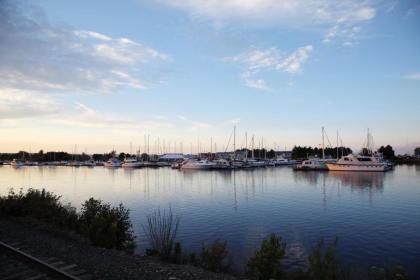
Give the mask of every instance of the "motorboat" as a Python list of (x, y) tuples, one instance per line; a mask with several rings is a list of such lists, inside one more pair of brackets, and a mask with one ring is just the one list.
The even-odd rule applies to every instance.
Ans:
[(231, 169), (233, 168), (231, 164), (228, 160), (224, 159), (217, 159), (213, 161), (214, 165), (213, 164), (212, 169)]
[(67, 164), (65, 165), (73, 167), (78, 167), (82, 166), (82, 163), (78, 161), (75, 160), (67, 162)]
[(13, 159), (10, 164), (11, 166), (15, 167), (19, 167), (24, 166), (24, 162), (21, 160), (17, 159)]
[(353, 155), (351, 154), (346, 156), (341, 157), (337, 162), (333, 163), (327, 163), (328, 170), (333, 171), (354, 171), (375, 172), (383, 172), (389, 170), (389, 168), (387, 164), (378, 160), (375, 156), (371, 156)]
[(290, 160), (285, 158), (281, 156), (279, 157), (278, 157), (273, 161), (276, 166), (291, 165), (297, 164), (295, 160)]
[(97, 165), (96, 161), (92, 160), (88, 160), (83, 163), (84, 166), (93, 167)]
[(294, 170), (310, 171), (311, 170), (328, 170), (328, 168), (326, 164), (327, 162), (326, 160), (322, 160), (318, 158), (314, 158), (312, 159), (304, 160), (301, 164), (297, 164), (294, 168)]
[(189, 160), (182, 164), (181, 169), (184, 170), (190, 169), (199, 170), (207, 170), (212, 168), (216, 165), (214, 163), (208, 160)]
[(122, 166), (122, 167), (129, 168), (139, 168), (143, 166), (142, 163), (143, 162), (138, 161), (137, 158), (127, 158), (123, 161)]
[(108, 160), (109, 161), (104, 162), (104, 167), (120, 167), (122, 165), (120, 160), (117, 158), (114, 157)]

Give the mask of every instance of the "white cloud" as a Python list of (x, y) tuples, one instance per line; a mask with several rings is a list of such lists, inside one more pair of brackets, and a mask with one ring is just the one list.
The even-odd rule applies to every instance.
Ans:
[(56, 25), (50, 23), (40, 8), (11, 1), (2, 1), (0, 12), (0, 87), (36, 91), (47, 93), (85, 93), (115, 92), (125, 87), (137, 89), (142, 89), (150, 87), (160, 82), (155, 80), (158, 63), (167, 59), (167, 55), (163, 54), (152, 48), (143, 45), (127, 38), (114, 38), (108, 35), (88, 30), (76, 30), (68, 26)]
[(302, 68), (303, 63), (305, 63), (313, 49), (312, 45), (309, 45), (302, 47), (297, 50), (287, 57), (281, 62), (276, 65), (276, 69), (281, 69), (286, 72), (291, 73), (297, 73), (301, 71), (301, 66)]
[(323, 43), (330, 43), (335, 40), (340, 40), (338, 41), (342, 42), (343, 46), (352, 46), (357, 42), (358, 36), (362, 28), (360, 26), (348, 25), (340, 25), (338, 24), (328, 29), (324, 36)]
[(406, 79), (413, 80), (420, 80), (420, 72), (418, 72), (416, 73), (409, 74), (403, 77)]
[(299, 26), (311, 26), (315, 24), (328, 24), (340, 22), (357, 22), (366, 21), (372, 19), (377, 12), (369, 0), (346, 0), (342, 1), (330, 0), (225, 0), (160, 0), (168, 5), (174, 7), (187, 11), (195, 18), (204, 18), (216, 22), (217, 24), (233, 22), (245, 22), (248, 24), (281, 24), (294, 27)]
[(268, 86), (267, 86), (265, 81), (261, 79), (254, 80), (250, 79), (246, 79), (245, 81), (245, 85), (248, 87), (253, 88), (259, 90), (269, 90)]
[(49, 98), (46, 98), (45, 96), (30, 92), (20, 90), (12, 89), (0, 89), (0, 119), (5, 120), (3, 119), (9, 120), (27, 118), (31, 118), (49, 116), (57, 114), (60, 111), (61, 107), (59, 104)]
[(246, 86), (260, 90), (270, 90), (264, 79), (257, 79), (253, 78), (261, 71), (271, 71), (275, 70), (285, 72), (289, 74), (295, 74), (301, 72), (303, 64), (307, 61), (313, 49), (313, 45), (308, 45), (301, 47), (289, 54), (283, 54), (275, 47), (264, 50), (254, 48), (249, 51), (244, 52), (236, 56), (231, 57), (227, 57), (222, 60), (225, 62), (233, 62), (241, 64), (245, 68), (241, 76), (244, 81)]

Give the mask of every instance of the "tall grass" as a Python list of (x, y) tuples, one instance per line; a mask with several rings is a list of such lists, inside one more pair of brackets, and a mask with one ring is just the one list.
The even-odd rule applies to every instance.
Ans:
[(152, 249), (164, 260), (170, 259), (175, 242), (176, 237), (180, 220), (179, 217), (174, 215), (170, 207), (167, 211), (165, 210), (161, 211), (160, 208), (147, 216), (147, 224), (144, 228), (145, 233)]

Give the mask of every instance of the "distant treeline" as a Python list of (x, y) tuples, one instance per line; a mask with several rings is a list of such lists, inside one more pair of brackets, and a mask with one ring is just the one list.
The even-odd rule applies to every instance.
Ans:
[[(29, 153), (25, 151), (20, 151), (16, 153), (0, 153), (0, 161), (10, 161), (14, 159), (26, 160), (31, 161), (39, 162), (58, 161), (70, 161), (74, 160), (81, 161), (91, 160), (92, 159), (96, 161), (106, 161), (112, 157), (117, 156), (116, 153), (113, 151), (109, 153), (88, 155), (84, 153), (80, 154), (72, 154), (65, 152), (60, 151), (58, 152), (45, 152), (41, 150), (36, 153)], [(130, 154), (120, 153), (118, 157), (122, 160), (127, 157), (131, 156)], [(147, 158), (147, 155), (144, 154), (141, 156)]]
[[(320, 148), (315, 147), (315, 148), (303, 146), (303, 147), (299, 146), (295, 146), (292, 151), (292, 158), (297, 159), (302, 159), (310, 157), (317, 157), (321, 158), (322, 156), (322, 149)], [(332, 148), (325, 148), (325, 157), (337, 158), (337, 150), (338, 152), (338, 157), (345, 156), (352, 153), (352, 150), (348, 147), (337, 147), (339, 148), (336, 147)]]

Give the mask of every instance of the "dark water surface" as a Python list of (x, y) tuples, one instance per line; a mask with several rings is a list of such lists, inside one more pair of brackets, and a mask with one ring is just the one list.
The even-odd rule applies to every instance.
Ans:
[(235, 264), (240, 267), (260, 244), (261, 240), (273, 232), (281, 235), (288, 245), (286, 267), (303, 265), (308, 252), (323, 235), (329, 242), (337, 235), (339, 239), (339, 255), (346, 265), (363, 267), (402, 264), (410, 275), (420, 276), (420, 166), (398, 166), (392, 171), (385, 173), (297, 172), (288, 167), (269, 168), (241, 171), (180, 171), (167, 168), (134, 170), (79, 167), (25, 167), (17, 169), (3, 165), (0, 169), (0, 194), (6, 194), (10, 188), (45, 188), (63, 196), (63, 200), (79, 207), (82, 202), (92, 196), (114, 204), (121, 202), (131, 210), (131, 216), (141, 253), (146, 246), (142, 226), (145, 222), (146, 215), (155, 209), (172, 207), (173, 212), (182, 217), (178, 238), (188, 249), (198, 249), (201, 241), (227, 240)]

